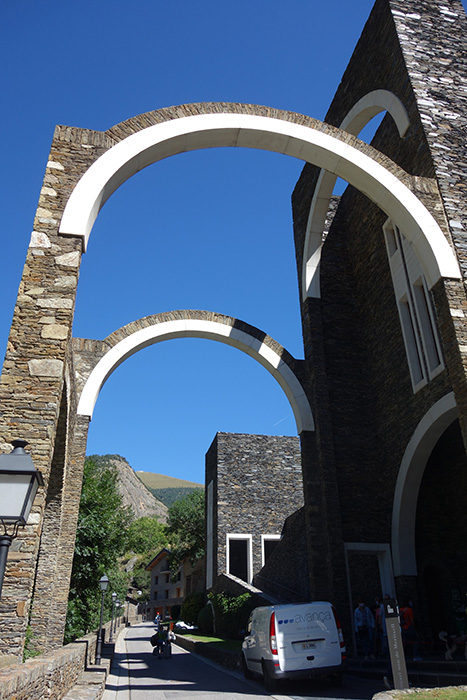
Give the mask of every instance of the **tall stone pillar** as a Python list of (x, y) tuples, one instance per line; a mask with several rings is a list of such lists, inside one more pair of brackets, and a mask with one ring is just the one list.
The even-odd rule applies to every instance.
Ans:
[[(66, 438), (63, 427), (69, 407), (64, 390), (66, 377), (72, 375), (70, 369), (72, 324), (82, 249), (81, 239), (58, 236), (58, 229), (62, 213), (70, 193), (80, 176), (103, 151), (99, 144), (102, 134), (57, 127), (51, 149), (15, 308), (0, 383), (0, 448), (9, 452), (11, 441), (16, 438), (27, 439), (34, 464), (43, 473), (45, 485), (38, 492), (28, 523), (13, 542), (8, 558), (0, 610), (0, 663), (21, 658), (29, 615), (29, 607), (34, 584), (38, 592), (47, 590), (50, 580), (57, 576), (61, 552), (50, 533), (44, 539), (42, 554), (44, 565), (35, 573), (44, 514), (47, 510), (54, 532), (59, 534), (63, 501), (61, 497), (66, 459)], [(50, 644), (57, 643), (60, 635), (54, 632)]]
[[(72, 430), (66, 451), (57, 453), (57, 448), (54, 454), (36, 573), (36, 581), (30, 615), (30, 624), (32, 633), (31, 646), (42, 652), (62, 644), (64, 635), (74, 551), (89, 422), (87, 417), (78, 416)], [(54, 614), (49, 614), (52, 601)]]

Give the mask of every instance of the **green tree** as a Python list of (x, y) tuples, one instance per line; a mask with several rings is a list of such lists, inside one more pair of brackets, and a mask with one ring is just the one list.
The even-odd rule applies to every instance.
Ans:
[(141, 594), (138, 600), (145, 601), (150, 601), (151, 573), (145, 569), (151, 559), (151, 555), (147, 557), (142, 557), (136, 562), (132, 572), (132, 584)]
[(111, 602), (110, 592), (115, 591), (122, 603), (125, 599), (127, 588), (127, 579), (119, 569), (118, 558), (123, 553), (127, 540), (126, 535), (132, 514), (130, 509), (124, 506), (117, 485), (117, 469), (111, 465), (100, 465), (91, 458), (87, 458), (85, 463), (82, 490), (68, 605), (65, 638), (66, 643), (97, 627), (99, 619), (101, 595), (98, 581), (105, 572), (110, 581), (106, 600), (106, 612), (110, 616)]
[(198, 616), (205, 604), (205, 595), (201, 592), (195, 592), (187, 596), (181, 607), (180, 614), (180, 619), (189, 624), (197, 625)]
[(149, 517), (145, 516), (131, 523), (127, 531), (127, 535), (126, 550), (139, 554), (147, 555), (149, 552), (158, 551), (168, 545), (167, 532), (166, 526), (158, 521), (157, 517)]
[(168, 546), (167, 529), (163, 523), (160, 523), (156, 517), (145, 516), (131, 523), (127, 531), (126, 548), (125, 558), (128, 562), (132, 560), (131, 576), (133, 585), (136, 589), (142, 591), (140, 600), (149, 600), (150, 596), (150, 581), (151, 577), (150, 572), (145, 570), (146, 566), (157, 553), (163, 548)]
[(176, 571), (184, 558), (188, 558), (193, 565), (204, 556), (205, 550), (205, 503), (203, 490), (197, 489), (185, 497), (175, 502), (169, 507), (167, 523), (171, 554), (171, 571)]

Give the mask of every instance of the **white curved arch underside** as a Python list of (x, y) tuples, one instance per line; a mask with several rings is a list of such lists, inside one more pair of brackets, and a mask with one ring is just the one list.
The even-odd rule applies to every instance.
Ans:
[(421, 202), (398, 178), (369, 156), (336, 137), (309, 127), (270, 117), (230, 113), (217, 113), (183, 117), (151, 126), (131, 135), (111, 148), (96, 161), (81, 178), (71, 195), (65, 208), (59, 230), (61, 234), (82, 237), (84, 250), (96, 217), (104, 203), (121, 184), (139, 170), (162, 159), (182, 152), (204, 148), (229, 146), (254, 148), (278, 152), (312, 163), (348, 181), (375, 202), (399, 227), (415, 248), (430, 287), (441, 277), (460, 278), (459, 268), (454, 254), (437, 223)]
[(234, 327), (213, 321), (192, 319), (178, 319), (160, 323), (138, 330), (122, 340), (109, 350), (97, 364), (87, 380), (80, 397), (77, 414), (92, 417), (95, 404), (102, 387), (107, 379), (118, 366), (129, 357), (145, 347), (166, 340), (185, 337), (210, 339), (233, 346), (249, 355), (266, 368), (282, 388), (288, 399), (294, 414), (298, 433), (307, 430), (314, 430), (314, 423), (310, 405), (299, 380), (291, 369), (274, 350), (253, 336)]
[(392, 522), (392, 547), (394, 572), (395, 576), (404, 575), (417, 576), (415, 536), (417, 502), (421, 482), (428, 458), (440, 437), (457, 417), (458, 413), (454, 394), (451, 392), (435, 403), (420, 421), (407, 446), (399, 470), (394, 496)]
[[(319, 274), (322, 242), (324, 229), (330, 201), (337, 178), (337, 174), (323, 169), (319, 175), (310, 207), (306, 230), (302, 271), (302, 298), (312, 297), (320, 298), (320, 278)], [(394, 120), (400, 136), (404, 136), (410, 124), (408, 116), (404, 106), (400, 99), (390, 91), (384, 90), (375, 90), (361, 98), (348, 113), (339, 127), (348, 133), (357, 136), (372, 118), (383, 111), (387, 111)]]
[(357, 136), (360, 132), (369, 122), (372, 118), (383, 111), (387, 111), (393, 119), (399, 132), (400, 137), (404, 136), (410, 124), (409, 118), (406, 110), (402, 102), (395, 94), (390, 91), (382, 89), (378, 89), (368, 93), (361, 98), (347, 114), (340, 125), (340, 129)]

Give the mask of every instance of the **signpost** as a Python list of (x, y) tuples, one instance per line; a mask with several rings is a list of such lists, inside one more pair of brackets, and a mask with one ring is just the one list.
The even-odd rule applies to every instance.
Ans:
[(401, 632), (398, 606), (396, 600), (390, 599), (386, 599), (384, 603), (386, 629), (391, 663), (394, 687), (396, 690), (409, 688), (408, 678)]

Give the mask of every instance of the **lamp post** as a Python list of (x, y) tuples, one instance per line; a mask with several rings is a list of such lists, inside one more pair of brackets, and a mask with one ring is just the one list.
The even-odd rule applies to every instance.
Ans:
[(117, 595), (116, 591), (111, 594), (112, 600), (112, 614), (111, 618), (110, 637), (110, 641), (112, 644), (113, 640), (113, 628), (114, 618), (115, 604), (117, 596)]
[(115, 605), (116, 605), (116, 609), (115, 620), (114, 633), (116, 633), (117, 626), (118, 608), (122, 607), (121, 606), (121, 603), (119, 599), (117, 599)]
[(129, 594), (127, 594), (127, 604), (126, 621), (126, 625), (127, 627), (130, 626), (129, 617), (130, 597)]
[(19, 526), (24, 526), (27, 521), (38, 487), (43, 485), (44, 481), (41, 472), (35, 468), (31, 456), (23, 449), (28, 443), (23, 440), (14, 440), (12, 453), (0, 454), (0, 520), (4, 529), (0, 536), (0, 599), (2, 589), (8, 551), (12, 541), (17, 535)]
[(99, 584), (101, 591), (102, 596), (101, 599), (100, 622), (98, 635), (96, 649), (96, 665), (100, 665), (101, 661), (102, 645), (102, 635), (103, 617), (104, 603), (105, 593), (108, 587), (109, 581), (108, 577), (104, 574), (100, 579)]

